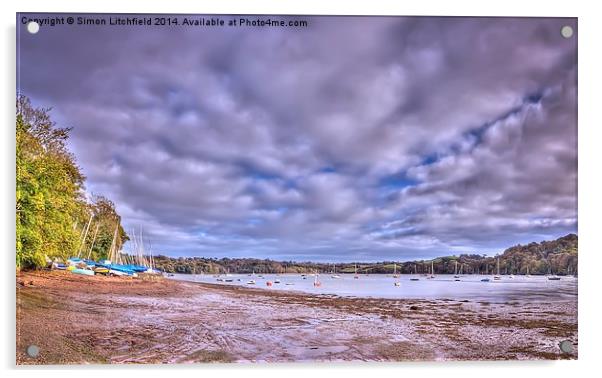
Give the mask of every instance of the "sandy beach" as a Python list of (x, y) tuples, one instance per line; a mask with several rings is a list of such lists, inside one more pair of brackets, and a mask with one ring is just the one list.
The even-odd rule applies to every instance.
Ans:
[[(16, 285), (17, 307), (17, 364), (176, 363), (231, 362), (360, 361), (475, 360), (540, 359), (576, 359), (578, 351), (576, 299), (551, 302), (517, 301), (504, 303), (458, 300), (413, 300), (350, 298), (176, 281), (164, 279), (142, 279), (77, 276), (63, 271), (18, 272)], [(561, 352), (557, 344), (564, 340), (571, 340), (575, 349), (569, 354)], [(32, 343), (40, 347), (40, 355), (36, 358), (28, 357), (24, 350)]]

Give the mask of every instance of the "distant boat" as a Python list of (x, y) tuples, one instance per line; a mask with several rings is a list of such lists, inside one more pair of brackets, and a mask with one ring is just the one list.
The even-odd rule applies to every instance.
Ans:
[(400, 286), (400, 282), (399, 281), (395, 281), (397, 282), (394, 282), (394, 286)]
[(273, 282), (276, 284), (278, 284), (282, 282), (278, 279), (277, 279)]
[(359, 276), (357, 274), (357, 264), (354, 264), (354, 279), (359, 279)]
[(456, 280), (457, 281), (461, 281), (459, 280), (460, 276), (458, 274), (458, 263), (456, 259), (455, 261), (455, 265), (454, 276), (453, 276)]
[(429, 275), (423, 271), (427, 270), (425, 268), (424, 263), (420, 264), (422, 265), (422, 269), (420, 269), (424, 272), (422, 274), (421, 272), (421, 276), (427, 277)]
[(500, 271), (499, 256), (497, 259), (497, 274), (492, 278), (495, 280), (501, 280)]
[(483, 282), (490, 282), (490, 279), (486, 277), (486, 278), (481, 279), (480, 281)]
[(549, 280), (557, 281), (561, 279), (560, 277), (554, 274), (552, 274), (551, 266), (550, 265), (548, 279)]
[(321, 286), (321, 282), (319, 281), (317, 271), (316, 274), (314, 276), (314, 281), (313, 286), (315, 287), (319, 287)]
[(227, 278), (229, 279), (225, 279), (224, 282), (233, 282), (233, 279), (231, 278)]
[[(419, 281), (419, 278), (417, 277), (414, 277), (410, 278), (410, 281)], [(415, 264), (414, 269), (414, 275), (417, 275), (417, 267)]]
[(246, 283), (249, 285), (254, 285), (257, 283), (253, 280), (251, 280)]
[(426, 278), (429, 279), (433, 279), (435, 278), (434, 271), (434, 261), (431, 261), (431, 274)]
[(336, 273), (336, 266), (337, 265), (333, 264), (333, 276), (332, 274), (331, 278), (336, 279), (340, 279), (341, 277), (337, 274)]

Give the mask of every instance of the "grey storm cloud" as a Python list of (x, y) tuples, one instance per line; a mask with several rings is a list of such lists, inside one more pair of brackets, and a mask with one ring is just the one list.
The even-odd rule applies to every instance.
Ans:
[(18, 32), (18, 91), (31, 97), (35, 105), (53, 108), (53, 116), (63, 125), (73, 127), (70, 145), (88, 179), (87, 192), (105, 194), (116, 202), (127, 229), (142, 229), (156, 252), (174, 255), (270, 257), (300, 260), (356, 260), (409, 259), (464, 252), (494, 253), (514, 244), (553, 238), (577, 230), (576, 38), (563, 39), (559, 30), (566, 24), (577, 27), (575, 19), (511, 18), (357, 17), (279, 17), (309, 20), (306, 28), (186, 28), (83, 26), (42, 27), (36, 36)]

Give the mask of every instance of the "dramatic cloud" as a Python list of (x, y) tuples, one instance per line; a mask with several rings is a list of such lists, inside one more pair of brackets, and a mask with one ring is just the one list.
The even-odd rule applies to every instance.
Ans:
[(563, 25), (577, 26), (574, 19), (335, 17), (281, 17), (282, 20), (308, 19), (308, 26), (287, 28), (71, 26), (42, 27), (36, 36), (18, 32), (18, 90), (31, 97), (36, 106), (50, 106), (61, 124), (73, 127), (71, 146), (87, 178), (89, 193), (102, 193), (115, 201), (128, 229), (143, 229), (155, 251), (171, 255), (236, 256), (305, 260), (357, 260), (408, 259), (463, 252), (493, 253), (515, 243), (554, 238), (577, 229), (576, 38), (564, 39), (559, 32)]

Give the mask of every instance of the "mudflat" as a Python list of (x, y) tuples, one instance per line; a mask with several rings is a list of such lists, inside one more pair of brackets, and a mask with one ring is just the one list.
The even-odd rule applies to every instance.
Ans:
[[(578, 354), (577, 300), (545, 301), (517, 301), (501, 303), (461, 300), (435, 300), (352, 298), (169, 280), (159, 277), (130, 278), (76, 275), (65, 271), (18, 272), (16, 281), (17, 331), (16, 364), (184, 363), (225, 362), (390, 361), (549, 359), (576, 359)], [(575, 345), (572, 353), (563, 353), (557, 345), (564, 340), (569, 340)], [(32, 344), (39, 346), (40, 354), (35, 359), (24, 352)]]

